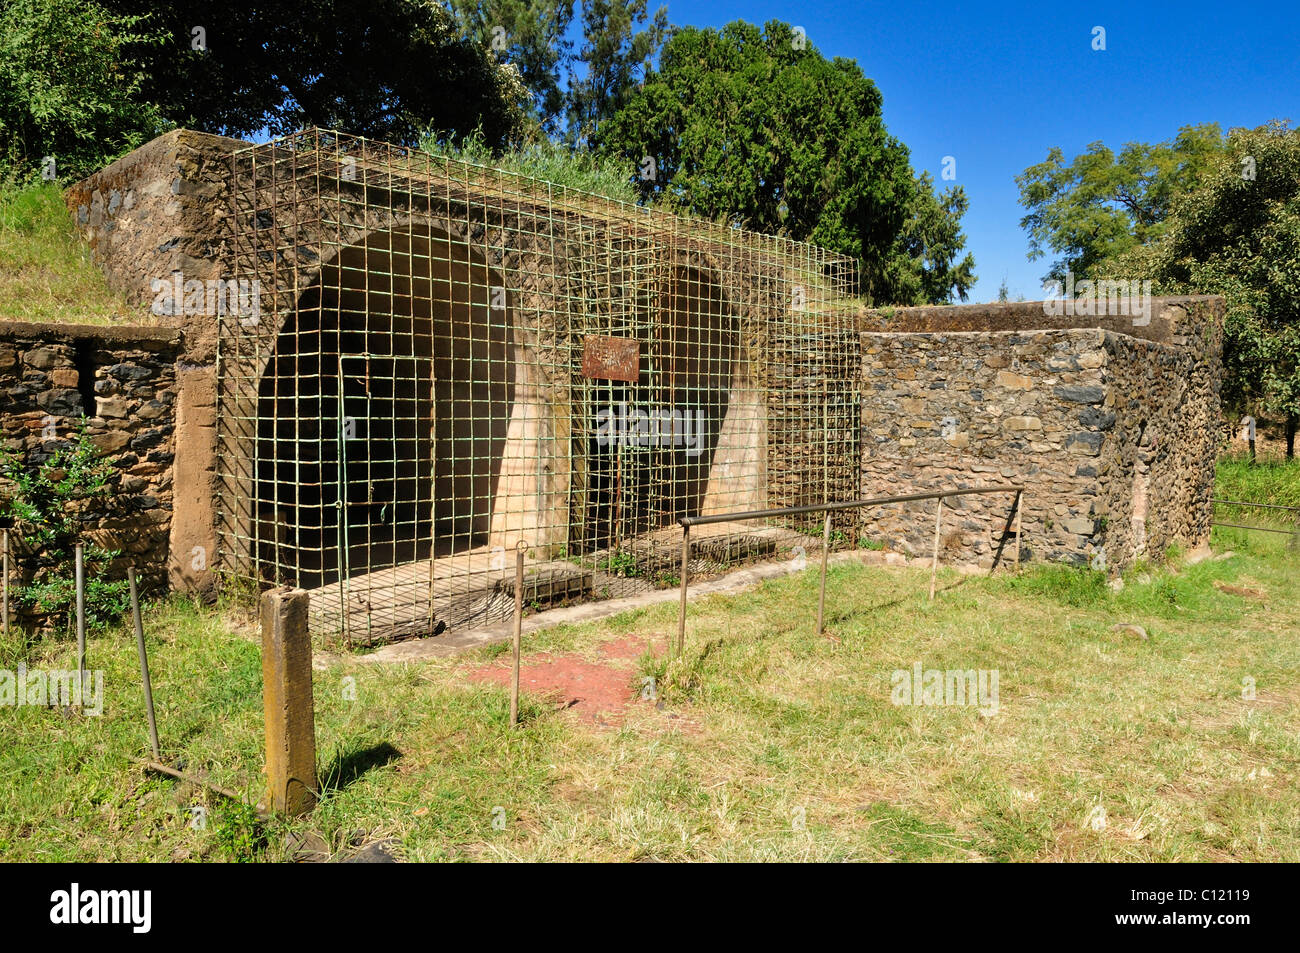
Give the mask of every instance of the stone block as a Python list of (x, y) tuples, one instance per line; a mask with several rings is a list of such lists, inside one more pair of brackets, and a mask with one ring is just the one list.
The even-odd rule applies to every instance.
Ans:
[(1036, 430), (1042, 430), (1043, 426), (1040, 418), (1035, 416), (1014, 416), (1006, 418), (1002, 423), (1004, 428), (1009, 431), (1016, 432)]
[(1033, 382), (1030, 377), (1010, 371), (1004, 370), (998, 372), (996, 379), (998, 385), (1007, 389), (1030, 390), (1033, 386)]

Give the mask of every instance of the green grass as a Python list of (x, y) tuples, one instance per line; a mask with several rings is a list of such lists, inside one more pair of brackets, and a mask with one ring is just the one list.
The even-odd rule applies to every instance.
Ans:
[[(637, 701), (619, 727), (603, 727), (525, 695), (523, 728), (509, 731), (507, 692), (466, 679), (469, 668), (503, 662), (502, 648), (396, 667), (346, 660), (315, 673), (318, 761), (325, 788), (320, 805), (308, 818), (267, 824), (184, 783), (150, 777), (128, 759), (148, 754), (132, 638), (118, 630), (91, 641), (91, 666), (106, 669), (106, 712), (101, 719), (28, 708), (0, 710), (0, 854), (15, 860), (273, 860), (285, 857), (285, 834), (314, 835), (334, 854), (363, 839), (396, 838), (410, 860), (895, 860), (1300, 861), (1300, 740), (1297, 554), (1267, 535), (1216, 530), (1214, 549), (1231, 557), (1130, 571), (1120, 592), (1096, 574), (1043, 565), (992, 577), (942, 572), (939, 598), (927, 601), (928, 571), (840, 565), (828, 575), (828, 638), (813, 633), (817, 586), (814, 570), (770, 582), (744, 593), (692, 601), (685, 659), (669, 662), (648, 652), (626, 666), (630, 686), (654, 676), (660, 702)], [(261, 794), (260, 657), (247, 619), (177, 601), (153, 607), (148, 625), (164, 754), (254, 799)], [(891, 702), (891, 675), (918, 662), (928, 669), (997, 669), (999, 710), (987, 718), (973, 707), (897, 706)], [(580, 626), (558, 626), (528, 636), (526, 652), (572, 653), (596, 662), (601, 642), (636, 637), (661, 646), (675, 630), (675, 602)], [(0, 667), (69, 665), (73, 649), (67, 641), (28, 644), (14, 635), (0, 645)], [(1222, 591), (1216, 581), (1263, 592), (1260, 600)], [(1141, 624), (1151, 637), (1142, 642), (1111, 627)], [(208, 808), (206, 828), (192, 827), (194, 805)]]
[[(1300, 460), (1286, 461), (1282, 459), (1261, 460), (1253, 465), (1247, 458), (1233, 456), (1219, 459), (1216, 471), (1216, 497), (1222, 499), (1300, 508)], [(1300, 510), (1289, 511), (1251, 506), (1216, 504), (1214, 509), (1216, 521), (1266, 527), (1291, 532), (1300, 532)], [(1300, 537), (1287, 537), (1279, 534), (1220, 528), (1217, 532), (1227, 545), (1259, 551), (1275, 550), (1288, 545), (1293, 546), (1296, 557), (1300, 560)]]
[(631, 181), (635, 168), (627, 161), (607, 159), (585, 151), (573, 152), (563, 145), (545, 141), (497, 156), (479, 139), (467, 139), (463, 146), (456, 147), (427, 138), (420, 148), (431, 154), (498, 169), (505, 172), (624, 203), (636, 204), (639, 196)]
[(1262, 460), (1252, 465), (1248, 458), (1234, 456), (1220, 459), (1216, 467), (1217, 496), (1226, 499), (1300, 507), (1300, 460)]
[(59, 188), (54, 183), (20, 187), (0, 181), (0, 321), (22, 321), (85, 324), (140, 323), (140, 317), (128, 308), (121, 296), (111, 291), (99, 269), (92, 263), (89, 250), (77, 233)]

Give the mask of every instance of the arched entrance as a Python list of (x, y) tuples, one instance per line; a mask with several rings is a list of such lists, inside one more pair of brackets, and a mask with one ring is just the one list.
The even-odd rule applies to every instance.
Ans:
[(256, 472), (262, 562), (275, 566), (275, 580), (311, 589), (386, 567), (470, 549), (486, 542), (514, 391), (511, 349), (511, 304), (501, 277), (471, 252), (467, 243), (427, 226), (412, 226), (400, 231), (374, 232), (330, 258), (283, 325), (259, 385)]
[(639, 535), (671, 525), (681, 517), (701, 512), (740, 357), (739, 323), (717, 282), (703, 268), (676, 266), (666, 281), (644, 290), (638, 312), (652, 316), (646, 327), (631, 332), (614, 326), (609, 331), (640, 339), (640, 372), (636, 382), (597, 378), (581, 380), (574, 404), (582, 418), (580, 443), (586, 466), (585, 479), (575, 485), (575, 549), (584, 552), (617, 547)]

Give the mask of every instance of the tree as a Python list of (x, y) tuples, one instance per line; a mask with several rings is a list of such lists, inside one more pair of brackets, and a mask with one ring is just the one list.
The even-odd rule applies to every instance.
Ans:
[(15, 560), (18, 579), (16, 602), (23, 614), (45, 620), (56, 629), (69, 630), (75, 620), (76, 592), (73, 572), (76, 545), (82, 542), (85, 571), (85, 607), (88, 624), (98, 627), (112, 622), (126, 610), (126, 581), (110, 579), (111, 564), (120, 555), (87, 538), (86, 525), (107, 514), (122, 515), (113, 484), (121, 479), (118, 471), (91, 441), (83, 425), (76, 438), (59, 442), (46, 459), (27, 463), (14, 453), (0, 447), (0, 522), (14, 526), (23, 544)]
[(962, 188), (951, 188), (936, 196), (928, 172), (913, 179), (913, 190), (908, 202), (903, 226), (891, 250), (889, 276), (890, 300), (896, 303), (938, 303), (951, 300), (954, 292), (964, 301), (975, 281), (973, 254), (967, 253), (959, 263), (956, 258), (965, 244), (965, 236), (960, 230), (960, 221), (968, 209), (969, 203)]
[(852, 60), (827, 60), (789, 25), (773, 21), (761, 28), (738, 21), (719, 30), (686, 28), (674, 32), (663, 48), (658, 68), (649, 71), (642, 86), (594, 133), (593, 143), (603, 154), (620, 156), (636, 171), (641, 198), (717, 220), (813, 242), (859, 259), (862, 292), (875, 302), (908, 304), (964, 298), (973, 279), (969, 254), (957, 267), (952, 264), (964, 241), (957, 224), (967, 202), (960, 188), (935, 198), (929, 178), (913, 176), (908, 151), (883, 125), (880, 92)]
[(572, 61), (572, 43), (565, 38), (574, 14), (574, 0), (449, 0), (452, 11), (462, 31), (501, 59), (516, 68), (531, 98), (533, 118), (544, 133), (556, 133), (566, 109), (566, 100), (561, 85), (561, 73)]
[(1257, 406), (1286, 420), (1287, 457), (1294, 457), (1296, 433), (1300, 422), (1300, 132), (1282, 120), (1253, 129), (1234, 129), (1187, 194), (1173, 199), (1160, 240), (1121, 255), (1106, 266), (1111, 274), (1150, 275), (1158, 293), (1221, 293), (1226, 299), (1225, 360), (1227, 401), (1238, 406)]
[(1059, 255), (1044, 279), (1064, 282), (1067, 272), (1089, 277), (1096, 265), (1161, 236), (1173, 199), (1197, 186), (1213, 158), (1224, 150), (1224, 142), (1217, 123), (1183, 126), (1172, 140), (1153, 145), (1137, 142), (1127, 144), (1117, 155), (1102, 143), (1096, 141), (1067, 165), (1061, 148), (1052, 148), (1043, 162), (1030, 167), (1015, 179), (1020, 187), (1020, 202), (1028, 211), (1019, 224), (1029, 232), (1031, 262), (1045, 255), (1047, 250)]
[(586, 66), (586, 74), (580, 78), (571, 79), (569, 91), (569, 139), (576, 147), (589, 143), (597, 128), (620, 109), (636, 85), (638, 74), (643, 78), (651, 71), (651, 62), (670, 32), (666, 8), (660, 7), (643, 30), (636, 28), (647, 22), (647, 0), (582, 0), (583, 45), (577, 59)]
[[(160, 37), (146, 29), (141, 17), (113, 15), (92, 0), (8, 0), (0, 9), (0, 162), (22, 177), (41, 172), (47, 177), (80, 178), (163, 130), (160, 113), (139, 95), (144, 78), (127, 53), (127, 46), (159, 45)], [(52, 168), (46, 164), (46, 156), (55, 160)]]
[(339, 128), (358, 135), (414, 145), (427, 133), (456, 140), (477, 130), (498, 149), (519, 138), (524, 128), (528, 95), (517, 69), (502, 63), (477, 41), (461, 36), (451, 12), (435, 0), (369, 0), (362, 9), (339, 0), (257, 0), (248, 4), (232, 4), (222, 0), (101, 0), (119, 15), (147, 16), (150, 28), (165, 36), (165, 43), (130, 47), (145, 75), (139, 98), (156, 103), (168, 121), (212, 132), (240, 136), (266, 131), (279, 135), (312, 125)]

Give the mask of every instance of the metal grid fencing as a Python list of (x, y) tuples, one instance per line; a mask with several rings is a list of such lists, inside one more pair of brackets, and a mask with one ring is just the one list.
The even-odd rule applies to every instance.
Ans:
[[(513, 547), (529, 547), (524, 600), (538, 606), (676, 584), (677, 518), (854, 498), (859, 494), (858, 385), (860, 362), (852, 261), (811, 245), (676, 216), (485, 167), (331, 132), (311, 130), (233, 154), (230, 247), (239, 305), (219, 312), (219, 565), (225, 573), (267, 585), (294, 585), (310, 591), (313, 629), (361, 645), (502, 620), (513, 606)], [(692, 572), (706, 572), (794, 545), (812, 524), (718, 523), (694, 542)]]

